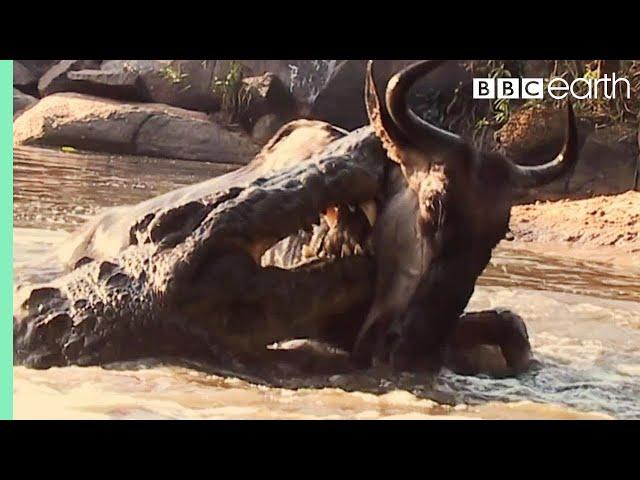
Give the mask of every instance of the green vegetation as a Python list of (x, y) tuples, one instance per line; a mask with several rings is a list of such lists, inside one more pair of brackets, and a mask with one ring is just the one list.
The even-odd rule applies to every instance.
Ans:
[[(594, 79), (603, 78), (606, 73), (610, 76), (615, 72), (616, 77), (628, 79), (631, 87), (630, 98), (626, 99), (620, 87), (616, 93), (616, 99), (606, 99), (600, 91), (597, 99), (574, 100), (574, 108), (579, 116), (593, 119), (597, 125), (604, 126), (629, 122), (636, 124), (640, 118), (640, 60), (605, 61), (600, 59), (591, 61), (555, 61), (550, 77), (561, 77), (570, 82), (577, 78)], [(562, 102), (549, 99), (544, 102), (559, 107)], [(579, 93), (582, 94), (586, 92), (586, 85), (581, 84), (582, 88)]]
[(160, 70), (162, 77), (174, 85), (178, 85), (183, 84), (183, 88), (180, 89), (180, 93), (188, 90), (192, 87), (188, 82), (189, 75), (187, 73), (183, 73), (179, 64), (177, 66), (171, 63)]
[[(474, 120), (473, 136), (476, 141), (479, 137), (482, 141), (487, 130), (491, 130), (495, 133), (508, 122), (514, 109), (511, 99), (497, 99), (491, 102), (489, 112), (485, 115)], [(522, 62), (511, 62), (513, 66), (508, 66), (504, 60), (489, 60), (485, 67), (488, 72), (487, 77), (492, 78), (509, 78), (521, 75), (523, 67)], [(509, 67), (517, 71), (512, 72)]]
[(221, 110), (228, 118), (229, 122), (234, 123), (238, 121), (242, 113), (250, 103), (251, 97), (251, 93), (244, 81), (244, 72), (240, 63), (232, 60), (228, 73), (222, 78), (214, 77), (212, 84), (212, 89), (215, 94), (219, 95), (221, 102)]
[[(630, 84), (630, 99), (623, 95), (621, 84), (618, 87), (615, 99), (605, 98), (601, 90), (596, 98), (573, 100), (574, 109), (579, 117), (591, 120), (597, 128), (615, 125), (636, 128), (640, 119), (640, 60), (605, 61), (601, 60), (561, 60), (546, 62), (549, 67), (545, 80), (545, 89), (552, 78), (560, 77), (570, 82), (579, 78), (590, 80), (603, 78), (606, 73), (610, 79), (614, 71), (617, 78), (627, 78)], [(469, 96), (463, 97), (459, 89), (447, 106), (441, 103), (437, 106), (449, 127), (461, 132), (472, 131), (474, 140), (482, 142), (486, 133), (493, 133), (495, 139), (496, 132), (509, 121), (513, 113), (519, 109), (534, 106), (545, 106), (560, 109), (565, 100), (556, 100), (546, 95), (544, 99), (526, 100), (513, 100), (507, 99), (487, 100), (483, 107), (483, 101), (473, 100)], [(524, 72), (526, 63), (522, 61), (506, 60), (471, 61), (467, 66), (476, 77), (502, 78), (527, 76)], [(577, 94), (583, 95), (588, 87), (585, 83), (577, 83)], [(457, 118), (450, 118), (450, 112), (458, 111)]]
[(160, 70), (162, 77), (174, 84), (180, 84), (188, 78), (188, 74), (182, 73), (179, 64), (177, 67), (173, 64), (169, 64)]

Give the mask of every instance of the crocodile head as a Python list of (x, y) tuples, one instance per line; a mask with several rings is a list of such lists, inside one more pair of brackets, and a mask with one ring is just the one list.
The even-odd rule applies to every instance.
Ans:
[[(173, 355), (211, 359), (225, 352), (260, 353), (270, 342), (299, 336), (328, 337), (339, 343), (346, 330), (355, 333), (371, 299), (373, 269), (369, 236), (376, 215), (373, 201), (380, 191), (386, 154), (368, 127), (348, 135), (322, 122), (299, 121), (285, 126), (248, 167), (183, 190), (178, 197), (172, 193), (130, 208), (117, 210), (117, 229), (107, 213), (72, 239), (85, 254), (67, 274), (46, 284), (19, 288), (14, 299), (14, 363), (40, 368), (73, 364), (92, 365), (147, 356)], [(121, 245), (117, 252), (102, 256), (99, 243)]]

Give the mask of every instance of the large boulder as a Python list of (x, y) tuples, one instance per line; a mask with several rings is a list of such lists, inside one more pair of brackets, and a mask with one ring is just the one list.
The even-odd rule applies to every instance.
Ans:
[(260, 149), (245, 133), (230, 130), (212, 121), (203, 113), (190, 111), (161, 104), (126, 103), (74, 93), (59, 93), (46, 97), (14, 121), (14, 145), (69, 146), (80, 149), (121, 154), (133, 154), (182, 159), (241, 164), (247, 163)]
[(36, 104), (38, 101), (38, 99), (26, 94), (15, 88), (13, 90), (13, 114), (14, 118), (21, 114), (22, 112)]
[(36, 80), (42, 76), (52, 67), (62, 60), (18, 60), (18, 62), (24, 66), (35, 76)]
[[(326, 121), (350, 130), (360, 127), (368, 123), (364, 99), (364, 86), (367, 60), (345, 60), (338, 63), (313, 100), (311, 106), (311, 118)], [(444, 104), (451, 100), (457, 88), (471, 83), (472, 75), (458, 62), (446, 62), (427, 77), (418, 82), (414, 90), (417, 94), (409, 98), (413, 108), (429, 106), (420, 104), (425, 102), (423, 94), (430, 92), (436, 93)], [(383, 90), (391, 76), (417, 60), (378, 60), (374, 71), (377, 86)]]
[(220, 105), (220, 95), (213, 89), (215, 60), (109, 60), (102, 63), (101, 71), (117, 76), (122, 76), (136, 74), (139, 79), (139, 100), (157, 103), (162, 103), (187, 109), (199, 111), (216, 111)]
[(73, 82), (74, 86), (74, 91), (107, 98), (135, 101), (139, 101), (142, 97), (138, 73), (126, 71), (120, 72), (115, 72), (99, 70), (90, 70), (67, 71), (67, 78)]
[[(586, 139), (580, 155), (580, 159), (570, 182), (570, 196), (579, 198), (597, 195), (619, 194), (634, 188), (634, 178), (639, 155), (635, 129), (628, 125), (619, 124), (597, 129)], [(555, 194), (552, 198), (556, 198)]]
[(366, 68), (366, 60), (347, 60), (340, 63), (313, 101), (311, 108), (311, 117), (316, 119), (323, 120), (349, 130), (353, 130), (367, 123), (367, 117), (364, 99), (364, 83)]
[(281, 125), (293, 119), (296, 113), (296, 106), (293, 98), (287, 88), (279, 78), (274, 74), (269, 72), (257, 77), (245, 77), (242, 81), (242, 95), (245, 100), (239, 111), (239, 119), (240, 123), (246, 131), (251, 131), (258, 120), (267, 115), (274, 115), (280, 119)]
[(68, 78), (67, 73), (75, 70), (94, 69), (99, 67), (100, 62), (96, 60), (63, 60), (54, 65), (45, 73), (40, 78), (38, 82), (38, 90), (41, 97), (55, 93), (69, 91), (79, 91), (85, 93), (75, 80)]
[(13, 86), (19, 90), (30, 95), (35, 95), (37, 92), (37, 86), (38, 78), (26, 67), (18, 61), (13, 61)]

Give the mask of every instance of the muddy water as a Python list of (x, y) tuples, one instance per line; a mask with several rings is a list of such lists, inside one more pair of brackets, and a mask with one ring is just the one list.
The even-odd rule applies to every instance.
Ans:
[[(540, 367), (518, 378), (500, 379), (460, 376), (445, 371), (434, 383), (415, 375), (394, 376), (381, 372), (308, 379), (281, 379), (277, 388), (259, 380), (184, 366), (166, 365), (148, 360), (102, 368), (67, 368), (38, 371), (14, 368), (14, 406), (16, 418), (394, 418), (640, 418), (640, 273), (591, 262), (576, 261), (515, 250), (506, 245), (499, 247), (468, 308), (481, 310), (500, 306), (513, 309), (525, 317)], [(36, 149), (17, 149), (14, 160), (14, 282), (43, 281), (61, 270), (48, 253), (83, 221), (104, 207), (136, 202), (180, 186), (197, 182), (225, 170), (202, 163), (61, 153)]]

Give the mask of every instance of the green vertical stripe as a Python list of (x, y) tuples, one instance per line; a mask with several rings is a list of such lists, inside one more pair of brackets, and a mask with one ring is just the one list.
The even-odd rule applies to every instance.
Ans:
[(13, 261), (12, 257), (13, 241), (13, 150), (12, 146), (13, 118), (13, 64), (11, 60), (0, 60), (0, 419), (6, 420), (12, 418), (13, 408), (13, 347), (12, 318), (13, 286), (12, 271)]

